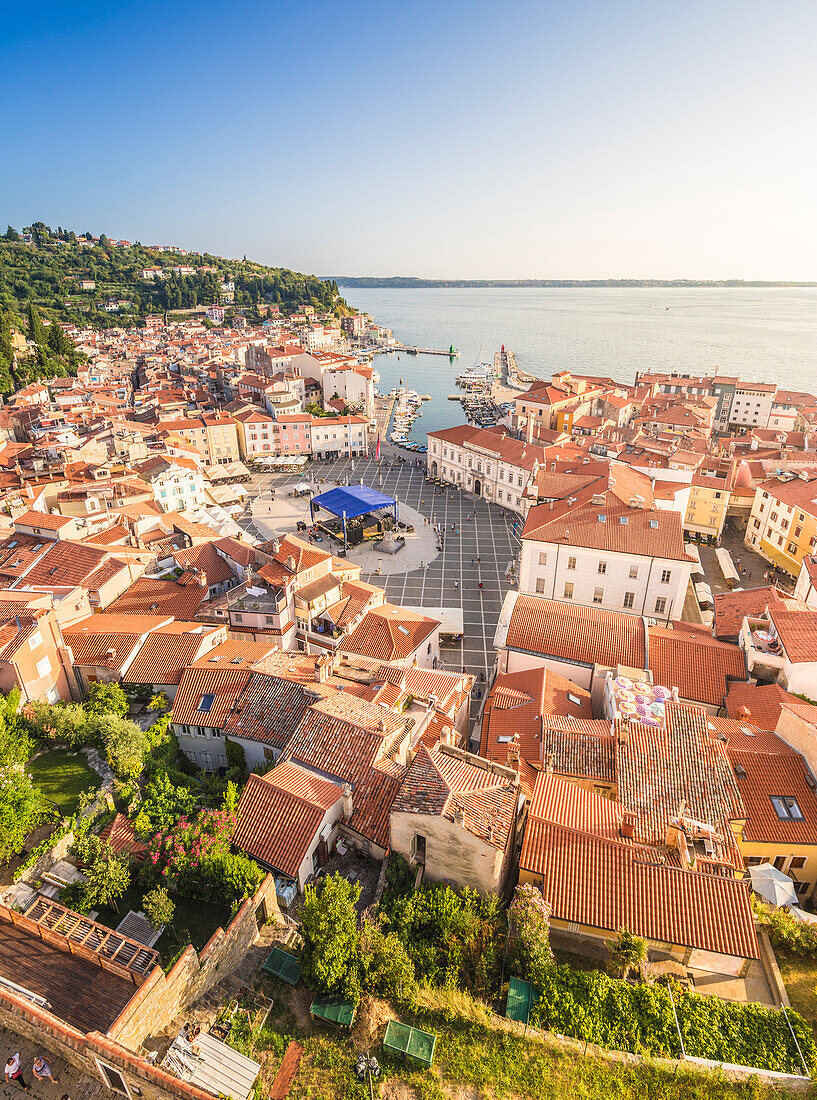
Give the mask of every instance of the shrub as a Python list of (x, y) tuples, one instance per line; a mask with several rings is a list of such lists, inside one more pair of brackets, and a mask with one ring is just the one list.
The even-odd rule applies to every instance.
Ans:
[(89, 724), (87, 713), (79, 703), (58, 704), (54, 705), (40, 701), (31, 701), (26, 707), (31, 728), (35, 735), (42, 740), (53, 740), (67, 743), (71, 748), (77, 748), (89, 743), (95, 737), (95, 732)]
[(539, 989), (544, 981), (548, 969), (554, 961), (549, 941), (549, 921), (550, 909), (539, 890), (528, 884), (522, 884), (516, 887), (513, 901), (509, 910), (509, 950), (511, 968), (518, 972)]
[(388, 930), (393, 931), (406, 946), (418, 975), (436, 985), (459, 986), (480, 995), (486, 994), (496, 986), (504, 940), (504, 924), (501, 917), (499, 900), (494, 896), (483, 897), (468, 889), (459, 894), (444, 883), (423, 883), (416, 892), (387, 896), (381, 906), (381, 915)]
[[(680, 1052), (669, 990), (665, 985), (633, 985), (599, 971), (577, 971), (563, 964), (549, 969), (532, 1014), (532, 1023), (559, 1033), (610, 1048), (639, 1053), (677, 1057)], [(781, 1012), (766, 1006), (727, 1001), (674, 988), (673, 996), (687, 1055), (792, 1073), (801, 1072), (799, 1057)], [(789, 1011), (788, 1015), (811, 1073), (817, 1065), (817, 1048), (809, 1025), (796, 1013)]]
[(361, 987), (385, 997), (405, 998), (411, 994), (415, 985), (415, 975), (414, 966), (404, 946), (394, 933), (384, 933), (377, 923), (366, 920), (363, 925), (359, 939), (360, 977)]
[(141, 774), (148, 749), (148, 739), (146, 733), (135, 723), (116, 714), (109, 713), (92, 718), (92, 724), (104, 744), (109, 764), (118, 777), (125, 780), (136, 780)]
[(785, 910), (765, 904), (754, 898), (753, 905), (756, 915), (768, 934), (773, 947), (803, 958), (817, 959), (817, 925), (800, 921)]
[(159, 831), (170, 829), (181, 818), (194, 812), (196, 805), (196, 797), (186, 784), (182, 786), (175, 786), (167, 774), (160, 771), (148, 784), (137, 816), (134, 823), (136, 832), (144, 839), (148, 839)]
[(163, 926), (171, 926), (175, 913), (175, 905), (165, 887), (158, 886), (144, 895), (142, 903), (143, 911), (153, 927), (157, 929)]
[(237, 742), (225, 737), (225, 751), (228, 769), (239, 769), (242, 773), (246, 772), (246, 758), (244, 748)]

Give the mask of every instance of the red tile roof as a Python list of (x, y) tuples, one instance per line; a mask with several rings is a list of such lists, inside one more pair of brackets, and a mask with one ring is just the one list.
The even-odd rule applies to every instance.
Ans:
[(510, 745), (514, 737), (518, 738), (519, 753), (523, 760), (539, 764), (542, 759), (542, 715), (554, 714), (589, 719), (593, 718), (590, 693), (544, 667), (509, 673), (500, 673), (496, 678), (487, 697), (483, 714), (480, 754), (500, 764), (506, 764)]
[(649, 628), (649, 669), (653, 672), (654, 682), (670, 688), (677, 687), (681, 698), (692, 702), (722, 707), (731, 681), (748, 679), (744, 651), (736, 645), (720, 641), (702, 634), (654, 626)]
[(468, 753), (438, 745), (429, 748), (421, 744), (404, 777), (391, 812), (443, 817), (452, 822), (461, 814), (463, 828), (482, 841), (504, 852), (512, 834), (519, 791), (517, 778), (495, 773), (486, 763)]
[(411, 656), (422, 643), (426, 641), (440, 625), (438, 620), (419, 615), (386, 602), (379, 607), (371, 609), (353, 631), (342, 640), (340, 647), (343, 651), (355, 653), (383, 661), (393, 661)]
[(715, 635), (722, 639), (735, 639), (740, 633), (744, 617), (762, 614), (766, 608), (783, 602), (775, 586), (763, 586), (744, 590), (737, 590), (718, 594), (713, 597), (715, 619), (714, 626)]
[(200, 584), (194, 579), (191, 583), (182, 585), (175, 581), (141, 577), (125, 592), (109, 605), (109, 611), (119, 614), (131, 614), (143, 616), (155, 608), (157, 613), (168, 615), (189, 621), (193, 619), (207, 595), (207, 587)]
[(233, 839), (235, 845), (264, 864), (294, 879), (326, 814), (343, 796), (343, 786), (319, 776), (291, 762), (285, 762), (263, 776), (251, 774), (237, 807), (237, 824)]
[(582, 664), (612, 667), (621, 664), (634, 668), (646, 668), (645, 625), (640, 617), (593, 607), (577, 605), (519, 594), (515, 602), (506, 637), (506, 646)]
[(776, 729), (783, 705), (786, 701), (798, 706), (803, 702), (800, 698), (786, 691), (777, 684), (760, 685), (742, 682), (729, 683), (728, 692), (725, 705), (729, 717), (738, 720), (744, 719), (764, 730), (772, 731)]
[[(729, 756), (746, 809), (747, 817), (742, 836), (746, 842), (777, 843), (790, 846), (798, 844), (817, 845), (817, 796), (814, 789), (814, 780), (803, 757), (794, 752), (769, 753), (729, 749)], [(794, 797), (803, 815), (803, 819), (779, 818), (771, 798), (776, 796)]]
[(661, 862), (661, 854), (647, 847), (611, 839), (529, 817), (519, 867), (540, 879), (543, 896), (550, 906), (552, 919), (609, 930), (612, 934), (624, 927), (650, 940), (746, 958), (759, 958), (759, 953), (747, 886), (733, 878), (686, 870)]
[[(220, 729), (226, 721), (235, 703), (244, 690), (253, 674), (249, 669), (241, 667), (226, 667), (204, 668), (187, 668), (182, 676), (178, 691), (175, 697), (172, 712), (172, 722), (180, 724), (188, 724)], [(202, 699), (209, 695), (213, 696), (210, 706), (204, 711), (199, 709)]]
[(769, 612), (772, 622), (789, 660), (792, 664), (817, 662), (817, 611), (809, 610), (788, 610), (770, 605)]

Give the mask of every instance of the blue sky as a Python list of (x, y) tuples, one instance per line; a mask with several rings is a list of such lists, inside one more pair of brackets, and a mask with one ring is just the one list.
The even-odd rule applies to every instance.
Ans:
[(438, 277), (664, 277), (817, 279), (817, 5), (812, 2), (694, 0), (605, 3), (493, 2), (296, 2), (88, 3), (5, 6), (1, 46), (4, 166), (0, 178), (0, 219), (18, 227), (36, 220), (153, 243), (172, 242), (324, 274), (410, 274)]

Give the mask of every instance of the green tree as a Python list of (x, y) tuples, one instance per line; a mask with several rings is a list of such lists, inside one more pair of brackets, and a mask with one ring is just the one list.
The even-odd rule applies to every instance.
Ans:
[(170, 709), (170, 700), (165, 692), (157, 692), (152, 695), (148, 704), (148, 710), (152, 712), (164, 713)]
[(36, 306), (33, 301), (29, 300), (28, 305), (28, 318), (29, 338), (39, 346), (45, 345), (46, 341), (46, 334)]
[(359, 936), (357, 924), (356, 907), (361, 891), (360, 883), (351, 883), (336, 872), (317, 886), (307, 886), (301, 914), (302, 932), (305, 942), (304, 958), (306, 971), (314, 984), (322, 993), (341, 994), (356, 1003), (360, 1000), (360, 975)]
[(127, 891), (131, 878), (131, 872), (127, 857), (116, 854), (109, 844), (101, 847), (93, 864), (86, 872), (87, 881), (84, 885), (83, 891), (85, 902), (91, 907), (111, 906), (118, 911), (117, 901)]
[(109, 764), (117, 776), (125, 780), (136, 780), (141, 775), (148, 749), (148, 739), (146, 734), (136, 723), (115, 714), (106, 714), (92, 718), (91, 723), (93, 728), (104, 744)]
[(135, 829), (141, 837), (148, 839), (158, 831), (171, 829), (180, 818), (193, 813), (196, 808), (196, 795), (187, 787), (174, 785), (167, 773), (160, 770), (147, 786), (144, 798), (134, 823)]
[(18, 763), (0, 763), (0, 863), (4, 863), (23, 848), (27, 836), (40, 816), (46, 811), (47, 807), (42, 793), (34, 786), (23, 765)]
[(643, 976), (648, 956), (648, 949), (646, 940), (623, 928), (612, 938), (606, 942), (608, 954), (608, 968), (613, 976), (625, 979), (634, 971)]
[(165, 887), (157, 886), (143, 896), (142, 909), (154, 929), (158, 929), (163, 926), (172, 927), (175, 911), (175, 905)]
[(126, 714), (129, 706), (126, 694), (122, 687), (116, 682), (104, 683), (99, 681), (89, 684), (86, 696), (85, 709), (89, 714), (98, 715), (112, 714), (122, 716)]

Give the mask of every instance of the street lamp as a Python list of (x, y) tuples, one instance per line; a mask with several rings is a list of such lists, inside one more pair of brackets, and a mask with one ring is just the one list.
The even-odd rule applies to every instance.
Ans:
[(358, 1081), (365, 1081), (368, 1077), (370, 1094), (373, 1098), (373, 1090), (372, 1079), (380, 1078), (382, 1071), (374, 1055), (370, 1057), (368, 1055), (359, 1054), (355, 1065), (355, 1074)]

